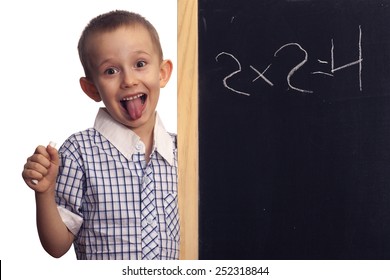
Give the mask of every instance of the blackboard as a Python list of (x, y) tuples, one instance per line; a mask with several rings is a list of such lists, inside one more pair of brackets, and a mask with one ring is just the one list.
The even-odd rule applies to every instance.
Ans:
[(347, 1), (337, 0), (319, 1), (301, 0), (198, 0), (199, 63), (199, 259), (390, 259), (390, 1), (360, 0)]

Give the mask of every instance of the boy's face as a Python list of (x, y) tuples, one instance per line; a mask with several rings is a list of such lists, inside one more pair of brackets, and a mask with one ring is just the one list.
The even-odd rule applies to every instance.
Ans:
[[(147, 29), (141, 26), (124, 26), (112, 31), (92, 35), (88, 40), (92, 82), (85, 79), (81, 82), (83, 89), (90, 97), (97, 101), (102, 100), (111, 116), (121, 123), (129, 127), (135, 131), (146, 128), (153, 128), (155, 120), (155, 110), (158, 102), (160, 89), (165, 86), (169, 79), (172, 69), (172, 65), (170, 61), (161, 61), (156, 48), (153, 43)], [(83, 82), (90, 84), (87, 86), (83, 86)]]

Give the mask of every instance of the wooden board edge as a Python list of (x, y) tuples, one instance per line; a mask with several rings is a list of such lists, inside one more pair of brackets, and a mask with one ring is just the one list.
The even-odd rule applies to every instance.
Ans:
[(197, 15), (198, 5), (197, 1), (191, 0), (178, 0), (178, 155), (179, 165), (178, 169), (179, 191), (179, 209), (181, 233), (180, 234), (180, 259), (185, 260), (193, 260), (198, 259), (198, 38)]

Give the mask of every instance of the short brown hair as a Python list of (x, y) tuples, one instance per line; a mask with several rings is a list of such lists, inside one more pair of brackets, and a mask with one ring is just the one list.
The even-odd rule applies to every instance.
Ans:
[(85, 75), (89, 79), (91, 75), (89, 67), (88, 56), (86, 42), (90, 35), (95, 33), (111, 31), (123, 26), (130, 26), (141, 25), (147, 29), (151, 37), (152, 41), (155, 45), (159, 54), (160, 59), (163, 60), (163, 54), (158, 34), (156, 30), (152, 24), (147, 20), (139, 14), (122, 10), (115, 10), (98, 16), (92, 19), (88, 24), (83, 31), (78, 43), (78, 50), (81, 63), (84, 69)]

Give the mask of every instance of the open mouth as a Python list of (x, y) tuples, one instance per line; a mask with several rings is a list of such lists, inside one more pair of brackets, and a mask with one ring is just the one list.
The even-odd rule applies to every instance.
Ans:
[(123, 98), (120, 102), (122, 106), (128, 113), (133, 120), (137, 119), (141, 117), (147, 97), (147, 95), (143, 93), (142, 93), (129, 97)]
[(133, 101), (137, 99), (137, 98), (141, 98), (140, 99), (142, 106), (145, 102), (147, 97), (146, 94), (140, 93), (142, 94), (140, 94), (133, 96), (124, 98), (120, 101), (123, 107), (126, 108), (126, 103), (129, 101)]

